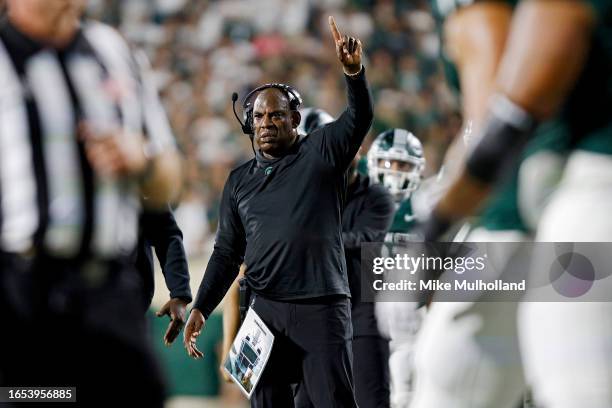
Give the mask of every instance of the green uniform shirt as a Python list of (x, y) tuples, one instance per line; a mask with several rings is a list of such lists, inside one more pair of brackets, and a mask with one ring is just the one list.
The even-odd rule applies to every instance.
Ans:
[(549, 121), (539, 127), (534, 138), (528, 143), (519, 162), (512, 171), (507, 181), (496, 188), (480, 216), (476, 224), (492, 231), (509, 230), (516, 230), (524, 232), (530, 232), (522, 217), (518, 206), (519, 172), (521, 164), (528, 158), (543, 151), (548, 151), (564, 155), (570, 147), (570, 136), (566, 124), (559, 121)]
[(395, 244), (400, 244), (409, 242), (415, 240), (416, 236), (410, 232), (416, 226), (416, 218), (413, 211), (411, 198), (408, 198), (401, 201), (398, 206), (395, 213), (391, 227), (385, 237), (385, 242)]
[[(569, 128), (568, 124), (557, 120), (541, 125), (531, 142), (526, 147), (521, 158), (506, 180), (497, 187), (481, 213), (476, 225), (493, 231), (498, 230), (515, 230), (527, 232), (528, 228), (523, 220), (518, 207), (518, 193), (519, 171), (521, 163), (527, 158), (534, 154), (547, 150), (561, 153), (567, 150), (570, 144)], [(431, 0), (433, 13), (438, 25), (438, 29), (441, 34), (444, 20), (459, 8), (464, 7), (475, 2), (474, 0)], [(458, 92), (460, 90), (457, 71), (455, 66), (446, 55), (442, 45), (441, 50), (441, 57), (450, 87)], [(495, 1), (503, 1), (515, 8), (519, 0), (491, 0)]]

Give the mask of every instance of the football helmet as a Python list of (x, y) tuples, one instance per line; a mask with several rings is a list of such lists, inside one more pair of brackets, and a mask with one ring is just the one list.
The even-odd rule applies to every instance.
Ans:
[(307, 135), (319, 128), (335, 120), (330, 114), (325, 111), (321, 109), (317, 108), (308, 107), (300, 110), (301, 117), (301, 121), (298, 127), (298, 135)]
[(373, 182), (381, 184), (388, 189), (395, 198), (400, 200), (410, 195), (420, 184), (425, 166), (422, 143), (410, 132), (403, 129), (389, 129), (376, 137), (367, 155), (368, 163), (368, 175)]

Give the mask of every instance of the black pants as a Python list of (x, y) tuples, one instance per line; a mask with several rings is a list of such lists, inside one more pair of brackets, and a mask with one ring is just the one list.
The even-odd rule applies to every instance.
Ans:
[(75, 386), (78, 406), (111, 406), (135, 404), (134, 406), (163, 407), (164, 390), (160, 372), (145, 338), (145, 324), (142, 312), (141, 290), (137, 275), (131, 268), (119, 263), (73, 263), (48, 259), (27, 263), (16, 257), (3, 255), (0, 260), (0, 307), (6, 325), (0, 336), (0, 385), (5, 386)]
[(255, 296), (253, 308), (274, 334), (275, 340), (271, 356), (251, 399), (251, 408), (286, 408), (295, 406), (292, 384), (299, 383), (317, 408), (348, 408), (357, 407), (355, 400), (352, 373), (352, 348), (351, 344), (352, 332), (350, 302), (344, 297), (322, 298), (296, 302), (279, 302)]
[(354, 358), (353, 361), (355, 377), (356, 398), (360, 408), (387, 408), (390, 406), (389, 369), (389, 341), (379, 336), (360, 336), (353, 339)]
[[(387, 408), (390, 406), (389, 369), (389, 341), (379, 336), (361, 336), (353, 338), (353, 356), (354, 378), (356, 400), (360, 408)], [(295, 386), (295, 395), (296, 407), (303, 408), (314, 408), (315, 406), (301, 385)]]

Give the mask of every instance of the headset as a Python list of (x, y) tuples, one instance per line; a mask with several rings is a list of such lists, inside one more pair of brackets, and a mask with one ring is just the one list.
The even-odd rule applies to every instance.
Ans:
[(279, 83), (268, 83), (254, 89), (245, 96), (243, 103), (243, 114), (244, 124), (239, 118), (235, 109), (235, 103), (238, 99), (238, 95), (235, 91), (232, 95), (233, 108), (234, 114), (241, 126), (243, 133), (248, 134), (252, 141), (254, 135), (253, 115), (254, 101), (256, 96), (265, 89), (274, 88), (281, 90), (289, 99), (289, 107), (291, 111), (297, 111), (302, 103), (302, 96), (291, 86)]

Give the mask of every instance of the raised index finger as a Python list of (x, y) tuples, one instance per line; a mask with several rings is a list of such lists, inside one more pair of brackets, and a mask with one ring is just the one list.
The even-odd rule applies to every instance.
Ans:
[(337, 27), (334, 19), (333, 16), (329, 16), (328, 20), (329, 22), (330, 28), (335, 42), (337, 42), (341, 41), (341, 35)]

